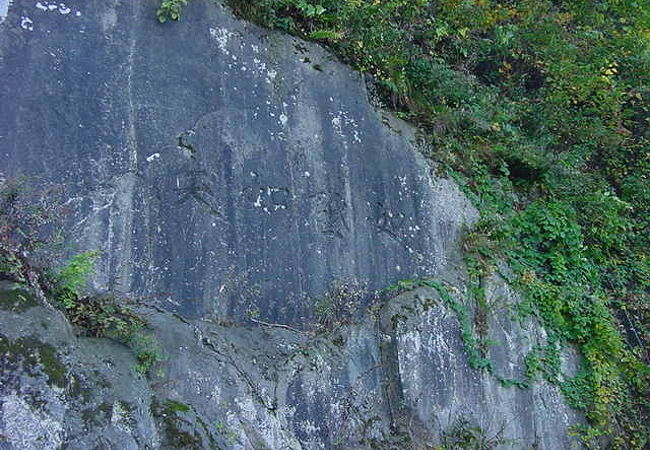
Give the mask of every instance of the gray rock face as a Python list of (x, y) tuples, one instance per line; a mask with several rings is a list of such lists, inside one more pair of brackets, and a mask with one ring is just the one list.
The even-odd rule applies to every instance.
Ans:
[[(76, 338), (64, 317), (57, 311), (38, 306), (27, 291), (15, 290), (6, 284), (0, 285), (0, 449), (58, 449), (63, 447), (77, 449), (102, 448), (158, 448), (159, 440), (150, 411), (151, 390), (148, 382), (133, 371), (135, 359), (124, 346), (105, 339)], [(28, 303), (26, 308), (19, 308), (21, 301)]]
[[(166, 360), (150, 381), (133, 371), (134, 359), (126, 347), (104, 340), (75, 337), (59, 313), (35, 305), (21, 311), (6, 303), (7, 287), (0, 294), (4, 311), (0, 318), (0, 378), (0, 431), (6, 448), (110, 448), (260, 448), (281, 449), (348, 448), (428, 448), (457, 438), (453, 430), (462, 419), (482, 430), (476, 437), (501, 448), (569, 449), (572, 445), (566, 429), (572, 424), (580, 423), (580, 417), (565, 406), (558, 388), (541, 381), (530, 390), (502, 386), (494, 376), (469, 368), (458, 322), (435, 291), (422, 288), (396, 297), (355, 324), (342, 326), (318, 335), (275, 327), (250, 328), (219, 325), (203, 320), (189, 322), (171, 314), (147, 309), (142, 311), (150, 321)], [(545, 341), (533, 322), (498, 330), (509, 336), (493, 359), (497, 372), (507, 372), (526, 348)], [(504, 302), (517, 301), (510, 296)]]
[(300, 325), (309, 320), (312, 298), (323, 293), (336, 278), (354, 278), (376, 290), (406, 277), (435, 275), (445, 265), (461, 227), (477, 215), (452, 183), (433, 177), (425, 160), (415, 150), (414, 130), (378, 112), (370, 105), (361, 76), (338, 63), (321, 48), (275, 33), (268, 33), (233, 18), (226, 8), (207, 1), (193, 1), (179, 24), (159, 25), (155, 19), (156, 1), (129, 3), (109, 1), (96, 5), (14, 2), (0, 33), (1, 70), (0, 147), (5, 155), (4, 171), (44, 175), (70, 187), (75, 216), (70, 230), (80, 247), (104, 251), (96, 286), (144, 297), (155, 296), (160, 305), (189, 315), (240, 319), (249, 310), (258, 310), (262, 318)]
[[(502, 386), (495, 376), (470, 368), (457, 319), (435, 291), (423, 288), (370, 306), (350, 323), (336, 324), (314, 334), (314, 307), (340, 280), (351, 281), (371, 292), (406, 278), (433, 277), (454, 286), (459, 302), (467, 297), (458, 238), (478, 215), (453, 182), (437, 177), (417, 149), (415, 130), (371, 106), (363, 79), (319, 47), (237, 21), (221, 3), (192, 0), (179, 23), (159, 25), (154, 16), (158, 1), (48, 2), (0, 1), (0, 169), (5, 176), (24, 171), (67, 186), (72, 213), (67, 230), (77, 248), (104, 251), (93, 286), (141, 299), (166, 360), (150, 381), (134, 373), (131, 351), (111, 341), (76, 337), (60, 313), (31, 303), (20, 307), (5, 301), (0, 320), (0, 448), (366, 448), (417, 448), (444, 443), (465, 419), (485, 432), (482, 438), (515, 448), (569, 448), (568, 427), (582, 419), (565, 405), (557, 388), (541, 381), (529, 389)], [(518, 301), (502, 280), (489, 282), (488, 294), (504, 308), (488, 318), (488, 338), (500, 343), (489, 350), (498, 376), (522, 380), (523, 357), (546, 338), (536, 323), (511, 321), (503, 312)], [(251, 327), (250, 312), (267, 325)]]

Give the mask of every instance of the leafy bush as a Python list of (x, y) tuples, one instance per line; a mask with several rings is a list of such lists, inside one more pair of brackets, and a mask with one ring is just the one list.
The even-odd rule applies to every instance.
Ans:
[(61, 268), (57, 270), (53, 278), (54, 289), (51, 294), (59, 303), (70, 322), (80, 330), (83, 335), (111, 338), (126, 345), (133, 350), (137, 361), (134, 369), (139, 373), (148, 374), (154, 365), (162, 359), (158, 351), (157, 344), (154, 338), (146, 332), (147, 322), (130, 309), (119, 303), (112, 296), (85, 295), (84, 291), (88, 277), (94, 273), (94, 262), (101, 255), (96, 251), (92, 251), (75, 255)]
[(86, 286), (87, 280), (94, 272), (94, 265), (96, 260), (101, 254), (97, 251), (80, 253), (72, 257), (65, 266), (57, 270), (55, 276), (57, 297), (66, 308), (71, 308), (82, 289)]

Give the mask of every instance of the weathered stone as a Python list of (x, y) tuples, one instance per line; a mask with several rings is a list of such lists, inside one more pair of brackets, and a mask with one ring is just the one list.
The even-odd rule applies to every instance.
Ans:
[(151, 391), (147, 381), (136, 374), (133, 368), (135, 361), (129, 350), (122, 345), (105, 340), (75, 337), (62, 316), (50, 308), (35, 307), (19, 313), (3, 312), (0, 321), (0, 435), (9, 448), (22, 449), (59, 448), (63, 445), (75, 449), (100, 448), (153, 448), (157, 446), (158, 438), (150, 411)]
[[(581, 422), (580, 416), (565, 405), (558, 388), (540, 380), (529, 389), (503, 386), (495, 375), (469, 368), (457, 318), (434, 290), (421, 288), (387, 301), (381, 309), (351, 324), (314, 334), (269, 325), (257, 328), (219, 325), (205, 320), (187, 321), (170, 314), (144, 308), (165, 359), (155, 370), (149, 383), (134, 371), (135, 361), (128, 348), (104, 340), (73, 337), (54, 311), (38, 307), (0, 318), (0, 327), (11, 341), (54, 342), (66, 375), (62, 386), (51, 384), (45, 368), (35, 364), (31, 369), (5, 363), (8, 355), (3, 355), (0, 432), (17, 448), (38, 448), (44, 438), (79, 449), (103, 445), (107, 448), (423, 448), (441, 443), (442, 436), (462, 420), (480, 428), (486, 439), (508, 443), (508, 448), (570, 448), (569, 426)], [(539, 339), (539, 327), (530, 321), (524, 328), (512, 325), (502, 353), (493, 355), (497, 376)], [(17, 427), (26, 422), (38, 424), (19, 432)], [(46, 329), (34, 325), (45, 321), (52, 325)], [(512, 347), (509, 342), (531, 342)]]
[(81, 248), (103, 250), (95, 286), (153, 299), (166, 308), (192, 316), (211, 316), (241, 320), (248, 310), (258, 310), (262, 318), (300, 325), (310, 321), (312, 297), (322, 294), (336, 278), (355, 278), (376, 290), (403, 278), (434, 275), (447, 264), (462, 226), (474, 220), (476, 213), (452, 182), (432, 176), (430, 166), (416, 150), (414, 130), (371, 107), (362, 76), (340, 64), (320, 47), (256, 28), (234, 18), (225, 7), (210, 1), (195, 0), (187, 7), (181, 23), (161, 25), (155, 20), (156, 1), (129, 3), (109, 1), (91, 5), (16, 0), (0, 30), (0, 78), (0, 147), (5, 156), (3, 171), (42, 175), (71, 189), (69, 205), (76, 210), (68, 231)]

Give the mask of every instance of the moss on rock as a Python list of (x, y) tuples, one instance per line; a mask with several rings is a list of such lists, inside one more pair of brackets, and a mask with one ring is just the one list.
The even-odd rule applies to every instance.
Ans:
[(20, 313), (38, 305), (38, 301), (30, 293), (19, 287), (12, 287), (14, 288), (0, 290), (0, 310), (13, 312), (16, 313)]
[(8, 371), (17, 370), (21, 367), (25, 371), (31, 375), (45, 374), (48, 379), (48, 385), (60, 388), (65, 388), (67, 384), (68, 372), (66, 368), (60, 360), (57, 351), (53, 346), (46, 344), (31, 336), (18, 338), (14, 341), (5, 336), (0, 335), (0, 355), (2, 362), (3, 372)]

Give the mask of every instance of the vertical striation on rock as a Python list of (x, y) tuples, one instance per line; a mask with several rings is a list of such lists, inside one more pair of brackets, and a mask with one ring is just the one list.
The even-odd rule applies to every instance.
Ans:
[[(134, 4), (107, 2), (66, 15), (25, 2), (16, 2), (0, 35), (3, 60), (0, 114), (8, 119), (0, 124), (0, 143), (6, 155), (5, 171), (44, 175), (73, 189), (69, 204), (76, 210), (70, 231), (79, 247), (104, 251), (96, 286), (144, 297), (156, 296), (162, 306), (190, 315), (240, 319), (254, 309), (265, 319), (303, 325), (311, 317), (311, 299), (325, 292), (334, 279), (353, 278), (376, 290), (403, 278), (434, 275), (447, 264), (462, 226), (477, 215), (453, 184), (432, 176), (429, 164), (416, 152), (415, 131), (371, 107), (362, 77), (337, 62), (319, 47), (252, 27), (233, 18), (226, 8), (198, 0), (188, 7), (184, 23), (169, 27), (160, 26), (152, 15), (153, 1)], [(16, 25), (21, 10), (35, 22), (33, 31)]]

